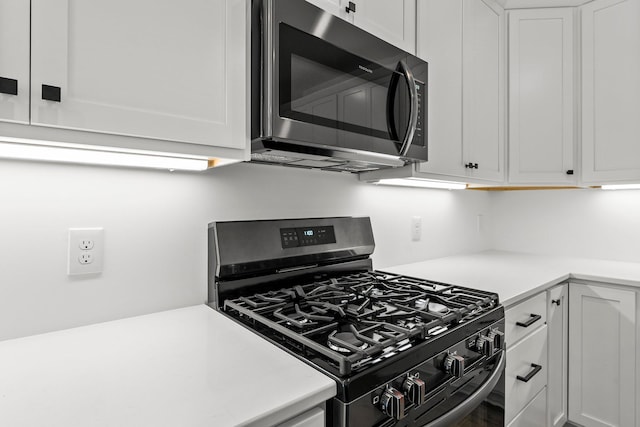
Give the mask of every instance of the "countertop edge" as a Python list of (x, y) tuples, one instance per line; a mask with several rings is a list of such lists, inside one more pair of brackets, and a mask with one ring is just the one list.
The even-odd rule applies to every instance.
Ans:
[(491, 250), (473, 253), (463, 254), (400, 265), (386, 267), (379, 270), (428, 280), (494, 292), (499, 295), (501, 304), (507, 309), (537, 294), (564, 282), (590, 282), (635, 288), (640, 291), (640, 263), (624, 261), (605, 260)]
[(326, 387), (304, 396), (295, 402), (288, 405), (276, 408), (261, 416), (247, 421), (237, 427), (260, 427), (277, 425), (305, 412), (313, 408), (321, 405), (336, 395), (336, 383), (328, 377), (326, 378), (330, 383)]

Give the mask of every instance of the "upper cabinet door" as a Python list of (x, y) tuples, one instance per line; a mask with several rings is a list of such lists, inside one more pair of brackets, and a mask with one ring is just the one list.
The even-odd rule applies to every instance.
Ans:
[(308, 2), (317, 6), (321, 9), (341, 18), (346, 19), (347, 15), (346, 6), (343, 6), (343, 0), (305, 0)]
[(410, 53), (415, 54), (416, 50), (416, 0), (354, 0), (356, 7), (356, 11), (353, 15), (354, 24), (376, 36)]
[(305, 0), (308, 2), (315, 5), (324, 10), (335, 15), (344, 19), (348, 19), (347, 18), (346, 6), (343, 6), (344, 0)]
[(462, 141), (462, 104), (463, 100), (462, 85), (462, 0), (421, 0), (418, 5), (417, 55), (429, 63), (428, 93), (427, 97), (429, 160), (418, 165), (418, 170), (422, 172), (458, 176), (463, 177), (467, 175), (463, 164)]
[(1, 0), (0, 5), (0, 121), (7, 121), (23, 123), (29, 123), (29, 81), (30, 5), (28, 0)]
[(504, 182), (504, 103), (504, 11), (498, 4), (490, 0), (463, 0), (463, 149), (465, 156), (465, 163), (472, 163), (474, 167), (470, 172), (469, 177), (497, 182)]
[(594, 183), (640, 181), (640, 77), (640, 0), (596, 0), (581, 7), (582, 19), (582, 179), (587, 184)]
[(574, 165), (574, 90), (573, 9), (567, 8), (544, 9), (519, 10), (509, 12), (509, 182), (523, 184), (531, 183), (558, 184), (575, 184)]
[(492, 0), (421, 0), (418, 5), (418, 55), (429, 62), (428, 112), (429, 116), (429, 161), (417, 165), (419, 173), (438, 175), (450, 180), (483, 183), (490, 182), (503, 183), (504, 176), (504, 10)]
[(185, 0), (177, 2), (159, 2), (151, 0), (32, 0), (32, 61), (31, 122), (39, 125), (243, 149), (247, 143), (246, 115), (247, 57), (247, 2), (243, 0)]

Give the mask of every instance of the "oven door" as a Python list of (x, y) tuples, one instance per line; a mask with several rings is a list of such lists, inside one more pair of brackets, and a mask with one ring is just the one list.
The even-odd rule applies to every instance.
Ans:
[(435, 419), (425, 424), (420, 424), (426, 427), (489, 427), (504, 426), (505, 403), (505, 383), (504, 372), (506, 355), (503, 350), (495, 361), (488, 377), (480, 375), (456, 391), (449, 400), (447, 407), (437, 408), (446, 412)]
[(426, 133), (423, 125), (426, 121), (426, 91), (427, 63), (306, 2), (297, 0), (271, 1), (272, 10), (266, 14), (272, 16), (267, 39), (271, 39), (272, 45), (263, 47), (263, 66), (268, 70), (265, 98), (268, 111), (264, 138), (334, 149), (338, 151), (360, 151), (417, 160), (427, 160)]

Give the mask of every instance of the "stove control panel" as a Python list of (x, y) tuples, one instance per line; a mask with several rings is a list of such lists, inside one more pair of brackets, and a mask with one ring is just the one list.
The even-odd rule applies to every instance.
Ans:
[(315, 227), (286, 228), (280, 229), (280, 234), (282, 246), (283, 249), (324, 244), (336, 243), (334, 226), (317, 226)]
[(504, 319), (477, 329), (466, 338), (436, 354), (390, 381), (386, 382), (350, 404), (350, 411), (354, 414), (351, 420), (356, 421), (358, 413), (365, 413), (375, 421), (372, 425), (391, 426), (402, 420), (398, 425), (423, 425), (449, 411), (466, 399), (473, 391), (478, 389), (493, 372), (502, 357), (505, 349), (504, 338)]

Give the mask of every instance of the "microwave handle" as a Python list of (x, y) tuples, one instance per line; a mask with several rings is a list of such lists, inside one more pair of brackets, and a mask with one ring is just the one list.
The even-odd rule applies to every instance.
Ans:
[(408, 129), (405, 135), (400, 151), (400, 156), (406, 156), (412, 143), (415, 132), (417, 128), (419, 113), (418, 91), (417, 90), (413, 73), (403, 60), (398, 62), (397, 71), (401, 72), (405, 78), (409, 87), (410, 101), (410, 115)]

